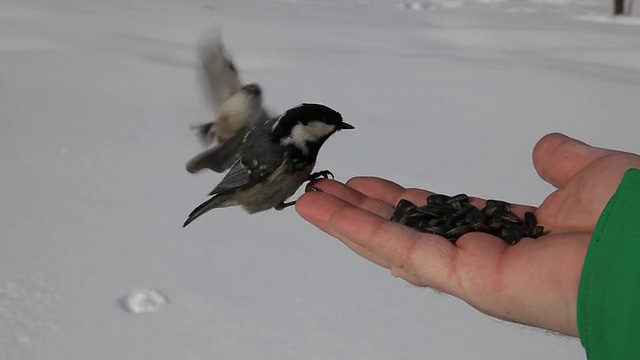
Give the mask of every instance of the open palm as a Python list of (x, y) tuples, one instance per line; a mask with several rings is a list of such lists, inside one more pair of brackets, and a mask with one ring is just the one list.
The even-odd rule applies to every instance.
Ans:
[[(407, 199), (419, 205), (424, 204), (430, 192), (417, 189), (406, 189), (392, 182), (380, 178), (360, 177), (349, 180), (345, 185), (335, 181), (323, 180), (313, 184), (324, 192), (305, 193), (298, 201), (296, 207), (300, 215), (327, 233), (337, 238), (358, 254), (381, 266), (390, 269), (392, 274), (418, 286), (427, 286), (457, 296), (484, 313), (506, 320), (544, 328), (570, 335), (577, 335), (576, 306), (579, 282), (586, 251), (597, 220), (627, 169), (640, 167), (640, 156), (632, 154), (592, 147), (560, 134), (550, 134), (540, 140), (533, 151), (533, 161), (538, 174), (545, 180), (557, 188), (538, 208), (521, 205), (512, 205), (511, 210), (521, 216), (527, 211), (534, 211), (540, 223), (545, 226), (545, 235), (536, 239), (524, 238), (515, 246), (506, 245), (502, 240), (489, 234), (477, 232), (467, 233), (454, 244), (440, 236), (417, 232), (405, 226), (388, 221), (399, 199)], [(482, 208), (484, 200), (472, 198), (471, 203)]]

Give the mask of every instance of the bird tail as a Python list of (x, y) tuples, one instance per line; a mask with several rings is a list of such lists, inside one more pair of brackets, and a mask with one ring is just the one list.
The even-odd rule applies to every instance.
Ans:
[(202, 215), (215, 208), (224, 207), (235, 205), (235, 203), (227, 202), (233, 197), (233, 193), (221, 193), (214, 196), (201, 204), (192, 211), (189, 215), (187, 219), (183, 224), (183, 228), (185, 227)]

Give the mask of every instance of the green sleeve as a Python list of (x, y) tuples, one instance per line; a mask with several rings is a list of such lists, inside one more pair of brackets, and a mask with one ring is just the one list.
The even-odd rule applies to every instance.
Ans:
[(626, 171), (618, 188), (606, 206), (595, 228), (586, 256), (579, 286), (577, 310), (578, 328), (581, 341), (589, 360), (608, 359), (640, 359), (640, 169), (631, 169)]

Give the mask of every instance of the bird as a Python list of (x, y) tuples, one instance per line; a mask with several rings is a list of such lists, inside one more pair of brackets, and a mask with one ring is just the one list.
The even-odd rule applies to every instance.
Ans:
[(198, 73), (198, 79), (204, 90), (205, 96), (214, 110), (213, 121), (191, 126), (195, 130), (202, 147), (208, 147), (215, 143), (222, 144), (238, 133), (245, 133), (261, 115), (267, 111), (262, 105), (263, 98), (261, 86), (256, 83), (243, 84), (237, 67), (224, 44), (220, 33), (216, 32), (215, 36), (201, 40), (198, 51), (200, 60), (200, 65)]
[(330, 136), (340, 130), (353, 129), (355, 127), (345, 122), (340, 113), (323, 104), (303, 103), (286, 111), (279, 116), (269, 118), (257, 123), (239, 140), (239, 135), (229, 141), (216, 151), (211, 151), (202, 161), (215, 168), (220, 161), (224, 161), (225, 156), (218, 156), (217, 152), (225, 150), (225, 145), (240, 141), (237, 159), (223, 179), (209, 194), (210, 198), (194, 209), (183, 224), (183, 228), (212, 209), (233, 206), (241, 206), (247, 213), (252, 214), (271, 209), (282, 210), (295, 204), (295, 201), (286, 202), (304, 182), (332, 175), (328, 170), (312, 173), (321, 147)]
[(211, 145), (215, 141), (219, 144), (223, 144), (235, 135), (239, 133), (245, 133), (264, 111), (262, 107), (262, 88), (256, 83), (251, 83), (242, 87), (239, 91), (235, 93), (219, 106), (216, 112), (214, 121), (191, 127), (196, 130), (200, 141), (203, 146)]

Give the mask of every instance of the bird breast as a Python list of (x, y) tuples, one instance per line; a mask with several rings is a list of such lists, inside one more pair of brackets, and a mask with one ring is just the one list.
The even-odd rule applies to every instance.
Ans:
[(287, 171), (290, 165), (284, 162), (277, 170), (264, 181), (243, 192), (237, 194), (237, 200), (248, 213), (253, 213), (270, 209), (285, 201), (290, 197), (308, 180), (315, 164), (310, 165), (301, 170), (292, 174)]

